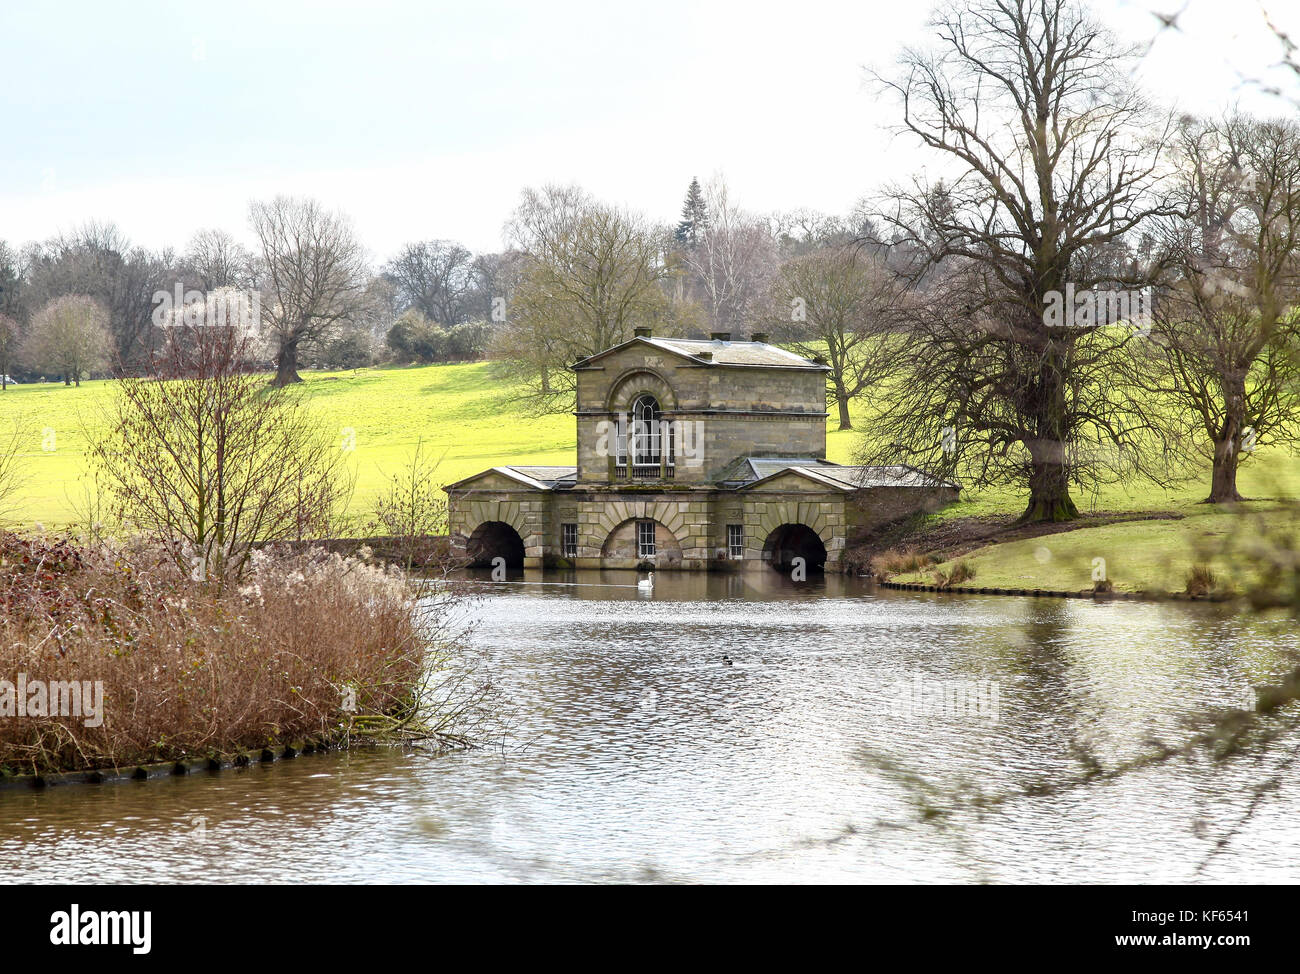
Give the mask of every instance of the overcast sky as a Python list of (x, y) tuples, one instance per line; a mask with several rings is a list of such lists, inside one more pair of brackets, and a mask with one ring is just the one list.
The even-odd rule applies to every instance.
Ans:
[[(197, 228), (220, 225), (247, 241), (247, 201), (281, 192), (312, 195), (352, 216), (375, 261), (386, 260), (404, 240), (454, 238), (479, 251), (501, 248), (501, 228), (524, 185), (568, 181), (660, 220), (675, 220), (690, 177), (724, 172), (742, 205), (764, 211), (805, 206), (840, 214), (875, 187), (925, 164), (925, 156), (887, 131), (898, 110), (864, 83), (866, 66), (888, 68), (902, 46), (926, 41), (927, 6), (912, 0), (724, 4), (679, 0), (621, 5), (606, 2), (304, 3), (261, 2), (7, 4), (1, 16), (0, 238), (15, 244), (68, 230), (90, 218), (114, 221), (137, 244), (181, 247)], [(1178, 2), (1099, 2), (1091, 5), (1128, 42), (1156, 41), (1141, 73), (1148, 90), (1190, 112), (1212, 111), (1233, 101), (1266, 114), (1297, 110), (1241, 84), (1241, 75), (1263, 76), (1280, 54), (1252, 0), (1189, 0), (1178, 31), (1159, 32), (1150, 10), (1175, 10)], [(1271, 0), (1270, 13), (1300, 37), (1300, 6)]]

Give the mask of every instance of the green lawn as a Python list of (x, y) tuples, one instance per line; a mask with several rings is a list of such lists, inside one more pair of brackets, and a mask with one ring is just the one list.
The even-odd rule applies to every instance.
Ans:
[[(1097, 527), (1082, 527), (1062, 533), (986, 546), (963, 557), (977, 572), (965, 586), (1076, 591), (1093, 588), (1094, 570), (1100, 568), (1117, 591), (1165, 590), (1182, 592), (1193, 564), (1206, 564), (1219, 580), (1239, 589), (1251, 583), (1251, 573), (1226, 552), (1230, 544), (1235, 551), (1263, 523), (1280, 526), (1286, 516), (1267, 503), (1245, 505), (1257, 517), (1246, 518), (1220, 509), (1202, 506), (1181, 520), (1134, 521)], [(895, 576), (895, 582), (932, 582), (930, 571)], [(940, 569), (952, 568), (953, 561), (942, 563)]]
[[(490, 363), (465, 364), (306, 374), (305, 390), (323, 423), (339, 432), (341, 443), (347, 430), (355, 431), (355, 450), (348, 456), (358, 475), (352, 510), (367, 513), (387, 475), (396, 472), (421, 436), (433, 457), (442, 457), (436, 477), (445, 484), (498, 464), (573, 464), (575, 452), (575, 418), (570, 414), (537, 416), (519, 407), (510, 388), (494, 378)], [(1084, 588), (1091, 585), (1093, 557), (1106, 558), (1108, 575), (1120, 590), (1152, 586), (1181, 589), (1188, 567), (1199, 558), (1192, 545), (1231, 530), (1238, 521), (1198, 503), (1208, 490), (1205, 477), (1168, 492), (1151, 486), (1105, 488), (1097, 495), (1076, 495), (1081, 510), (1181, 512), (1186, 518), (1082, 529), (1040, 539), (991, 546), (969, 556), (978, 572), (976, 584), (994, 587)], [(101, 430), (112, 391), (111, 381), (95, 381), (71, 388), (56, 384), (15, 386), (0, 395), (0, 413), (23, 413), (32, 431), (22, 458), (25, 480), (4, 520), (13, 527), (40, 524), (55, 530), (77, 520), (77, 510), (85, 506), (84, 448), (86, 431)], [(1295, 497), (1300, 489), (1300, 460), (1284, 453), (1260, 454), (1242, 469), (1242, 492), (1257, 498)], [(1025, 497), (1013, 490), (998, 490), (965, 499), (939, 517), (1018, 513)], [(839, 462), (852, 463), (859, 432), (836, 430), (833, 419), (828, 430), (828, 457)], [(871, 422), (864, 410), (857, 410), (854, 419), (860, 428)]]
[[(348, 455), (358, 477), (351, 508), (358, 513), (368, 511), (387, 476), (397, 471), (422, 436), (429, 456), (442, 458), (436, 477), (445, 484), (499, 464), (573, 464), (575, 448), (574, 416), (568, 414), (537, 417), (519, 411), (510, 400), (510, 391), (493, 378), (487, 362), (439, 366), (373, 369), (336, 373), (306, 373), (305, 389), (323, 423), (339, 432), (341, 445), (348, 430), (355, 431), (355, 449)], [(80, 388), (51, 384), (14, 386), (0, 396), (0, 413), (22, 413), (31, 429), (30, 448), (23, 452), (24, 481), (4, 519), (12, 526), (41, 523), (52, 530), (76, 520), (88, 485), (84, 473), (86, 434), (102, 430), (113, 384), (109, 380), (85, 382)]]

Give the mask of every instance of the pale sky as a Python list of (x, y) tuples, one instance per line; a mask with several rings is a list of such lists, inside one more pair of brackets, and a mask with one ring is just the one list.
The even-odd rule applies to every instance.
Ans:
[[(662, 221), (675, 221), (688, 180), (724, 173), (741, 204), (758, 212), (805, 206), (840, 214), (872, 189), (926, 165), (926, 157), (888, 131), (898, 108), (865, 85), (865, 67), (888, 68), (903, 45), (925, 43), (929, 5), (903, 0), (714, 3), (666, 0), (636, 5), (550, 0), (544, 3), (238, 2), (7, 4), (0, 16), (0, 50), (5, 82), (0, 101), (0, 237), (14, 245), (70, 229), (89, 219), (113, 220), (136, 244), (182, 247), (196, 229), (217, 225), (248, 241), (247, 202), (280, 193), (312, 195), (351, 216), (377, 264), (408, 240), (450, 237), (478, 251), (501, 248), (501, 228), (523, 186), (568, 181)], [(1189, 112), (1213, 111), (1234, 102), (1264, 114), (1295, 113), (1296, 106), (1258, 94), (1239, 75), (1263, 76), (1280, 55), (1254, 0), (1189, 0), (1178, 31), (1161, 32), (1140, 74), (1149, 91)], [(1172, 11), (1179, 0), (1096, 0), (1091, 7), (1129, 42), (1146, 43), (1158, 33), (1151, 10)], [(1270, 1), (1273, 18), (1300, 38), (1300, 5)], [(1283, 77), (1300, 102), (1300, 79)]]

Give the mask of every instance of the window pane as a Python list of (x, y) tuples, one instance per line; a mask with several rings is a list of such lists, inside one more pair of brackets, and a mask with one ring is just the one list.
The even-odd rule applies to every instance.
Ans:
[(651, 521), (642, 521), (637, 523), (638, 539), (638, 557), (650, 557), (656, 554), (655, 542), (655, 524)]

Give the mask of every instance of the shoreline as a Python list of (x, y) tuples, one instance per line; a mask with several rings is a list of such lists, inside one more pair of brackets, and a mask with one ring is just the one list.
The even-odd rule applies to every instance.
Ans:
[(1101, 592), (1085, 589), (1077, 591), (1053, 589), (1018, 589), (991, 587), (947, 586), (916, 582), (896, 582), (876, 580), (875, 584), (880, 587), (897, 590), (920, 591), (947, 594), (986, 595), (1043, 598), (1088, 599), (1096, 601), (1128, 601), (1169, 602), (1174, 601), (1224, 603), (1237, 600), (1240, 596), (1233, 594), (1197, 594), (1148, 591), (1126, 592), (1117, 591)]
[(38, 773), (13, 773), (0, 770), (0, 791), (26, 789), (42, 790), (63, 785), (99, 785), (187, 776), (204, 772), (215, 772), (293, 759), (297, 757), (345, 750), (352, 746), (335, 739), (326, 738), (213, 754), (206, 757), (183, 758), (172, 761), (147, 763), (110, 769), (104, 768)]

